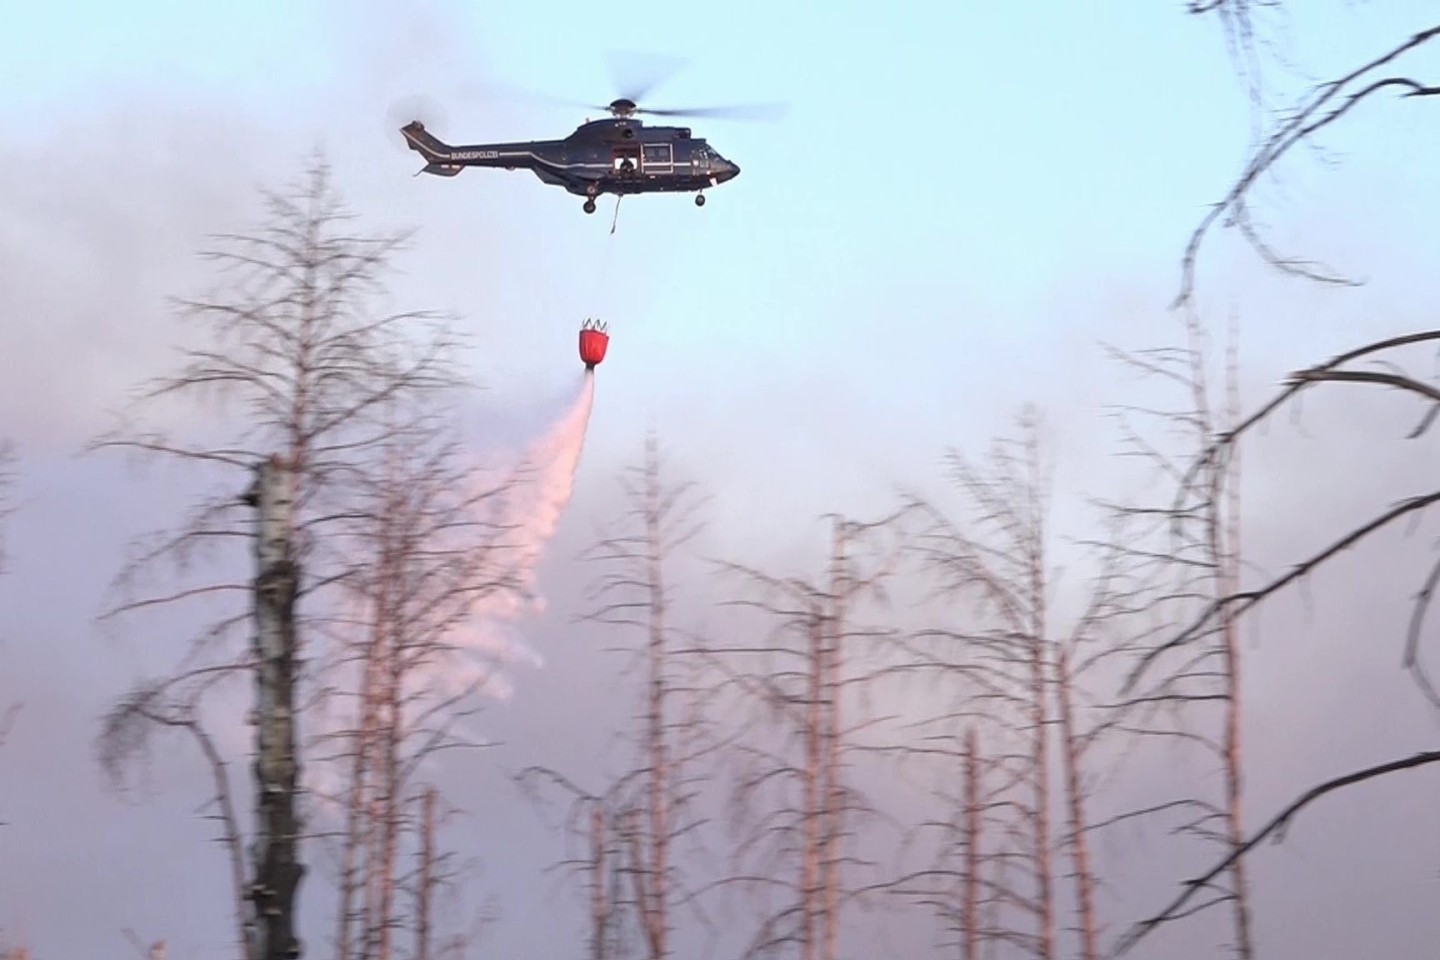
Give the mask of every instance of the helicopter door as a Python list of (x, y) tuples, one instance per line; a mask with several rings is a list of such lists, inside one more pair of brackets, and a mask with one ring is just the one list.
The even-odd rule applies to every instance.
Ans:
[(660, 173), (670, 173), (673, 168), (673, 152), (671, 143), (661, 143), (657, 144), (644, 144), (643, 151), (644, 169), (649, 172)]
[(639, 146), (618, 146), (613, 149), (612, 172), (624, 175), (632, 175), (638, 172), (641, 161), (641, 152)]

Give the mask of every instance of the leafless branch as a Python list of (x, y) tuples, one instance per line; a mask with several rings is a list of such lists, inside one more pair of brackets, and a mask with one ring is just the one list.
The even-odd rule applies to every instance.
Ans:
[[(1196, 263), (1202, 242), (1212, 227), (1224, 217), (1229, 225), (1237, 227), (1265, 261), (1285, 272), (1327, 283), (1351, 285), (1355, 283), (1313, 263), (1280, 255), (1261, 239), (1249, 216), (1249, 195), (1258, 180), (1277, 166), (1287, 154), (1379, 92), (1396, 91), (1405, 99), (1440, 95), (1440, 86), (1426, 84), (1406, 76), (1378, 76), (1381, 70), (1440, 35), (1440, 24), (1419, 32), (1340, 77), (1317, 86), (1289, 112), (1255, 150), (1225, 197), (1214, 205), (1190, 237), (1182, 262), (1182, 284), (1173, 306), (1187, 305), (1193, 295)], [(1228, 2), (1210, 4), (1206, 9), (1234, 12), (1236, 5)], [(1247, 6), (1245, 0), (1239, 0), (1239, 7)], [(1247, 22), (1243, 17), (1233, 23)]]
[(1410, 757), (1366, 768), (1322, 783), (1309, 789), (1268, 822), (1262, 829), (1235, 849), (1203, 875), (1186, 882), (1184, 892), (1158, 914), (1136, 925), (1118, 943), (1112, 956), (1119, 956), (1128, 952), (1158, 926), (1177, 917), (1179, 913), (1199, 892), (1208, 888), (1214, 880), (1258, 845), (1273, 834), (1277, 842), (1283, 840), (1285, 831), (1294, 817), (1309, 804), (1334, 791), (1393, 773), (1440, 762), (1440, 751), (1418, 753)]
[(217, 806), (222, 832), (220, 840), (228, 856), (237, 945), (242, 957), (252, 960), (252, 923), (246, 906), (248, 885), (244, 845), (226, 764), (205, 728), (193, 703), (166, 701), (166, 685), (145, 685), (134, 690), (106, 716), (98, 744), (102, 765), (115, 783), (119, 783), (128, 757), (147, 749), (150, 731), (156, 727), (184, 730), (194, 740), (211, 772), (214, 788), (213, 801)]

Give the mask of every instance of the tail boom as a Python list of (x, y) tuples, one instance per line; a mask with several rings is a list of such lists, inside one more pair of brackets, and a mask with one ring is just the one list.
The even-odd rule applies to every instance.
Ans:
[(453, 176), (466, 166), (477, 166), (513, 169), (518, 168), (532, 168), (536, 165), (535, 144), (484, 144), (453, 146), (445, 143), (429, 133), (420, 121), (413, 121), (400, 129), (409, 147), (421, 155), (428, 163), (422, 171), (444, 176)]

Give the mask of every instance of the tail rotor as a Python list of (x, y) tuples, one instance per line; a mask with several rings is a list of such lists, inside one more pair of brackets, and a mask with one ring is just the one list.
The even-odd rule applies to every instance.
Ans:
[(424, 93), (413, 93), (393, 100), (387, 109), (385, 135), (387, 140), (400, 151), (408, 151), (409, 147), (407, 141), (399, 131), (409, 123), (417, 121), (430, 130), (442, 130), (446, 129), (446, 115), (440, 100), (435, 96)]

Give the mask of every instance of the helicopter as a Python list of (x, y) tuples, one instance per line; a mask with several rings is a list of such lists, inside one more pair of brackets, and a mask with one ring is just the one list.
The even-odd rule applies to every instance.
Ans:
[(643, 109), (628, 95), (596, 109), (608, 111), (610, 119), (588, 120), (563, 139), (451, 146), (437, 138), (417, 119), (400, 128), (408, 147), (421, 155), (426, 165), (419, 172), (452, 178), (468, 167), (480, 167), (530, 170), (545, 184), (563, 187), (570, 194), (585, 197), (583, 208), (588, 215), (596, 211), (596, 197), (608, 193), (617, 195), (694, 192), (697, 207), (705, 204), (705, 190), (735, 179), (741, 168), (718, 152), (704, 138), (694, 137), (690, 127), (647, 125), (636, 115), (707, 117), (744, 116), (749, 111), (767, 112), (768, 107), (736, 107), (687, 110)]

